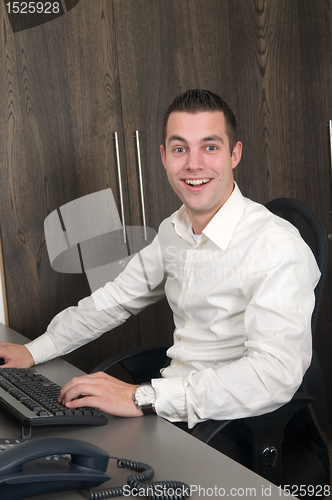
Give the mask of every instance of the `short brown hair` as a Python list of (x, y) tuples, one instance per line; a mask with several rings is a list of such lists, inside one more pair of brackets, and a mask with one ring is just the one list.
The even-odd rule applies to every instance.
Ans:
[(224, 113), (226, 124), (226, 132), (229, 140), (230, 150), (232, 152), (234, 147), (237, 142), (237, 127), (236, 118), (233, 112), (226, 102), (218, 95), (208, 90), (195, 89), (191, 90), (188, 90), (176, 97), (170, 105), (164, 117), (162, 132), (162, 138), (164, 146), (166, 146), (167, 126), (169, 117), (172, 112), (182, 112), (195, 113), (207, 111), (220, 111)]

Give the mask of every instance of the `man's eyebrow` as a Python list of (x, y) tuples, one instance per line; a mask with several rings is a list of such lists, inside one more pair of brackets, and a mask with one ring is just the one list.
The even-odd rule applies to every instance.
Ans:
[(167, 142), (169, 143), (174, 141), (183, 142), (187, 142), (183, 137), (175, 135), (174, 135), (170, 137), (169, 137)]
[(224, 142), (223, 138), (217, 135), (210, 135), (212, 136), (208, 136), (202, 139), (201, 138), (201, 142), (217, 141), (223, 143), (225, 143)]

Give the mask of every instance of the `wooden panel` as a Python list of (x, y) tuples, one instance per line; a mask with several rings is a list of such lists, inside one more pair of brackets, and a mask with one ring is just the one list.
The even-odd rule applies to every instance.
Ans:
[[(85, 276), (56, 273), (51, 269), (45, 244), (43, 224), (47, 215), (65, 203), (90, 193), (111, 187), (119, 208), (119, 199), (113, 131), (121, 131), (122, 123), (113, 21), (112, 4), (106, 0), (86, 1), (80, 2), (70, 13), (44, 25), (13, 35), (1, 2), (1, 25), (5, 27), (1, 47), (1, 88), (6, 89), (5, 98), (2, 102), (1, 143), (7, 146), (1, 150), (0, 208), (1, 225), (9, 319), (9, 326), (32, 338), (41, 334), (56, 313), (90, 293)], [(69, 358), (87, 371), (111, 352), (117, 352), (116, 342), (96, 342), (94, 349), (95, 360), (91, 356), (91, 348), (85, 347)], [(137, 319), (124, 330), (129, 346), (137, 343)], [(128, 203), (126, 180), (124, 175), (125, 202)]]
[[(316, 0), (312, 2), (298, 2), (300, 53), (301, 96), (303, 111), (303, 118), (302, 123), (304, 140), (302, 145), (303, 153), (305, 159), (303, 171), (305, 190), (302, 197), (317, 213), (321, 219), (328, 234), (332, 232), (331, 207), (330, 161), (328, 130), (326, 126), (329, 119), (332, 119), (332, 91), (331, 87), (332, 75), (331, 16), (331, 2)], [(317, 330), (314, 341), (314, 346), (322, 366), (325, 380), (328, 403), (329, 420), (332, 421), (332, 339), (331, 335), (332, 319), (331, 305), (332, 301), (332, 254), (331, 241), (329, 241), (329, 263), (323, 298)]]
[(269, 113), (262, 78), (265, 72), (266, 60), (262, 61), (262, 45), (267, 24), (264, 18), (260, 21), (260, 12), (254, 3), (243, 0), (238, 0), (234, 2), (229, 2), (229, 7), (231, 50), (231, 62), (234, 86), (234, 98), (235, 104), (234, 109), (238, 122), (239, 139), (243, 144), (242, 158), (234, 173), (236, 179), (244, 195), (257, 201), (264, 201), (267, 197), (267, 176), (265, 156), (266, 129), (265, 125), (266, 117)]
[[(181, 92), (190, 88), (206, 88), (221, 94), (231, 103), (232, 99), (232, 81), (230, 67), (228, 13), (228, 3), (215, 0), (157, 0), (115, 0), (114, 6), (124, 129), (124, 139), (126, 147), (127, 165), (132, 220), (135, 225), (142, 225), (141, 204), (139, 197), (139, 188), (136, 147), (134, 137), (135, 129), (140, 132), (147, 225), (157, 230), (161, 221), (182, 205), (170, 187), (160, 159), (159, 146), (161, 142), (161, 127), (164, 114), (172, 99)], [(142, 344), (164, 343), (171, 342), (173, 327), (172, 317), (166, 304), (163, 302), (140, 314), (141, 336)]]
[(180, 202), (170, 188), (160, 159), (159, 146), (161, 142), (161, 125), (164, 114), (169, 104), (176, 95), (189, 88), (199, 87), (222, 93), (226, 99), (232, 100), (232, 84), (229, 66), (229, 39), (227, 2), (212, 0), (175, 1), (171, 0), (115, 0), (114, 5), (124, 128), (129, 181), (129, 187), (133, 222), (138, 225), (142, 223), (141, 214), (136, 208), (140, 206), (137, 171), (137, 153), (134, 138), (135, 129), (140, 131), (145, 195), (148, 225), (156, 229), (162, 220), (179, 207)]
[[(244, 144), (244, 154), (237, 173), (237, 179), (244, 194), (263, 203), (271, 199), (284, 196), (297, 198), (307, 203), (318, 213), (324, 223), (327, 233), (331, 232), (330, 210), (330, 190), (328, 140), (325, 125), (331, 114), (331, 36), (330, 1), (303, 2), (270, 0), (270, 2), (238, 0), (230, 3), (231, 43), (231, 57), (233, 68), (234, 91), (236, 95), (236, 111)], [(315, 348), (321, 361), (326, 381), (329, 404), (329, 417), (332, 418), (331, 335), (331, 294), (330, 290), (331, 274), (331, 249), (330, 262), (319, 323), (315, 340)]]
[(295, 150), (298, 162), (302, 163), (303, 153), (297, 145), (302, 142), (302, 109), (299, 88), (300, 68), (296, 2), (275, 1), (265, 2), (258, 0), (251, 2), (240, 0), (230, 4), (230, 21), (234, 28), (231, 32), (232, 57), (237, 107), (236, 111), (244, 144), (243, 163), (238, 167), (237, 178), (244, 193), (250, 197), (263, 203), (278, 196), (295, 196), (304, 190), (301, 170), (294, 168)]

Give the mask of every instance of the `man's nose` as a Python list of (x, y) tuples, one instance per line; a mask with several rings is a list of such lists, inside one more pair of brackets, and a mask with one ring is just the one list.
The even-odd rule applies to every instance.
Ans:
[(204, 160), (202, 154), (198, 151), (191, 151), (189, 155), (188, 154), (187, 169), (190, 170), (200, 170), (204, 168)]

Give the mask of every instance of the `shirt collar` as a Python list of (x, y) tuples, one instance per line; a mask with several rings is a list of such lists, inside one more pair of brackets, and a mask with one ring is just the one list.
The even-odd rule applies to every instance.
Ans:
[(191, 244), (193, 244), (194, 240), (191, 233), (192, 233), (191, 226), (191, 222), (188, 215), (187, 210), (185, 205), (182, 205), (179, 210), (175, 213), (173, 218), (171, 221), (174, 226), (176, 233)]
[[(215, 215), (205, 228), (202, 233), (204, 235), (212, 241), (224, 251), (227, 249), (237, 224), (243, 212), (245, 204), (245, 199), (236, 183), (234, 181), (234, 190), (228, 199)], [(184, 204), (176, 213), (172, 220), (172, 222), (178, 235), (192, 244), (193, 243), (193, 239), (191, 235), (191, 222)]]

